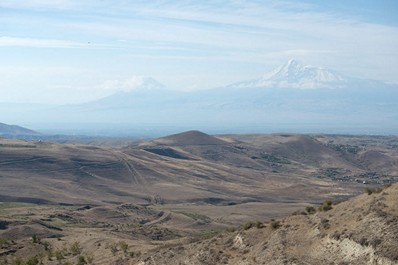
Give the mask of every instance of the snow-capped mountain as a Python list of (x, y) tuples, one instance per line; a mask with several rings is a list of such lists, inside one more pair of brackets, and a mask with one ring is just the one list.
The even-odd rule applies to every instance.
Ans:
[(104, 84), (110, 86), (115, 87), (120, 91), (124, 92), (139, 91), (152, 91), (156, 90), (165, 89), (165, 86), (154, 79), (149, 77), (146, 77), (134, 76), (130, 78), (122, 81), (109, 81), (109, 84)]
[[(168, 128), (191, 128), (206, 129), (219, 128), (223, 132), (228, 128), (235, 132), (244, 131), (263, 132), (271, 128), (275, 130), (310, 131), (322, 131), (337, 133), (396, 133), (398, 129), (398, 85), (388, 84), (381, 81), (351, 78), (323, 68), (304, 66), (296, 61), (292, 60), (274, 71), (254, 80), (241, 82), (228, 86), (213, 89), (184, 92), (168, 89), (153, 79), (147, 78), (133, 78), (120, 82), (109, 84), (111, 88), (118, 88), (116, 93), (98, 100), (84, 104), (42, 107), (38, 106), (0, 105), (0, 117), (4, 122), (24, 124), (46, 120), (50, 125), (62, 121), (68, 124), (78, 123), (83, 124), (127, 124), (135, 130), (144, 124), (164, 126)], [(350, 128), (346, 131), (334, 128)]]
[(330, 89), (347, 87), (349, 83), (353, 81), (353, 79), (344, 76), (334, 71), (319, 67), (307, 66), (303, 65), (295, 60), (289, 60), (286, 64), (266, 74), (260, 78), (241, 82), (230, 85), (229, 87), (238, 88), (257, 88), (261, 87), (268, 88), (292, 88), (305, 89), (326, 88), (330, 88)]

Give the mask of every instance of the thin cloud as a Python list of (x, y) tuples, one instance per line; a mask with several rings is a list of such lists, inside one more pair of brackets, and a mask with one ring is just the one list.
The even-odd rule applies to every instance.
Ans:
[(4, 36), (0, 37), (0, 46), (17, 47), (23, 47), (46, 48), (80, 48), (85, 46), (88, 44), (83, 44), (78, 42), (61, 40), (47, 39), (25, 38)]

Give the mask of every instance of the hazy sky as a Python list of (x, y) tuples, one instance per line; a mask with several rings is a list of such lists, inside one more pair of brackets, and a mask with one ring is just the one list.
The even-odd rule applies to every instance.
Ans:
[(398, 1), (393, 0), (275, 1), (256, 0), (250, 1), (235, 0), (227, 1), (153, 1), (101, 0), (0, 0), (0, 102), (32, 102), (55, 103), (81, 102), (105, 96), (121, 89), (125, 90), (132, 89), (142, 76), (151, 77), (172, 89), (187, 90), (210, 88), (261, 76), (291, 58), (295, 58), (306, 64), (327, 67), (352, 76), (398, 82)]

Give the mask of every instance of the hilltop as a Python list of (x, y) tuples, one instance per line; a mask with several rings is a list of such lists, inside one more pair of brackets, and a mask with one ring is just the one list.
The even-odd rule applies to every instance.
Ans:
[(160, 138), (153, 141), (153, 143), (161, 145), (179, 146), (198, 145), (222, 145), (227, 143), (224, 141), (199, 131), (189, 131), (181, 133), (172, 135)]

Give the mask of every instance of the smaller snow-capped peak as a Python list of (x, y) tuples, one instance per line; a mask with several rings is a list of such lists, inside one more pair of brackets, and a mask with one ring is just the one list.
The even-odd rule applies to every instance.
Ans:
[(154, 79), (149, 77), (139, 77), (135, 76), (129, 79), (128, 79), (123, 82), (122, 87), (125, 88), (125, 91), (140, 90), (144, 90), (148, 91), (153, 90), (163, 89), (166, 87), (165, 86)]
[(167, 88), (165, 86), (154, 79), (153, 78), (136, 76), (132, 76), (132, 77), (122, 80), (108, 80), (104, 82), (101, 86), (101, 87), (104, 91), (121, 92), (144, 91), (150, 91), (163, 89)]
[(284, 88), (313, 89), (318, 88), (335, 88), (344, 87), (348, 80), (340, 74), (334, 71), (319, 67), (305, 66), (293, 59), (290, 60), (282, 66), (262, 76), (261, 78), (242, 82), (231, 85), (231, 87), (247, 87)]

